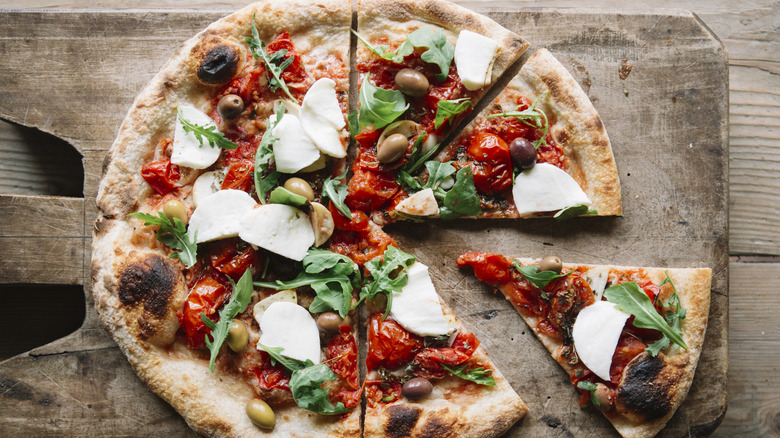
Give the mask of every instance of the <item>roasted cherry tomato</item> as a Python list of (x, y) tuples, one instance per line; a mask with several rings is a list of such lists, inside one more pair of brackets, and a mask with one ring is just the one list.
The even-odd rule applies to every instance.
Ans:
[(396, 194), (400, 187), (392, 173), (388, 172), (365, 170), (359, 168), (353, 169), (354, 173), (348, 184), (348, 195), (345, 202), (351, 210), (358, 210), (369, 212), (379, 209)]
[(360, 231), (368, 229), (368, 217), (363, 211), (351, 211), (351, 219), (347, 219), (336, 207), (332, 202), (329, 202), (328, 207), (334, 221), (334, 225), (337, 230), (352, 231)]
[(201, 278), (194, 286), (190, 292), (184, 304), (181, 321), (188, 339), (190, 348), (196, 349), (205, 347), (205, 335), (210, 333), (211, 329), (204, 324), (201, 318), (201, 313), (203, 313), (212, 320), (218, 320), (217, 310), (225, 299), (228, 291), (226, 287), (211, 276), (208, 275)]
[(468, 154), (474, 161), (472, 168), (475, 186), (479, 192), (487, 194), (498, 193), (512, 186), (513, 170), (508, 144), (498, 136), (485, 132), (481, 132), (469, 140)]
[(247, 159), (235, 160), (231, 165), (222, 183), (221, 190), (232, 189), (248, 192), (252, 186), (254, 173), (254, 162)]
[(478, 347), (480, 342), (473, 333), (467, 332), (459, 332), (455, 338), (451, 346), (452, 348), (461, 352), (465, 354), (470, 357)]
[(482, 281), (492, 285), (498, 285), (510, 281), (512, 277), (509, 272), (509, 269), (512, 265), (512, 261), (506, 257), (497, 254), (489, 253), (469, 252), (458, 257), (457, 262), (458, 267), (471, 266), (477, 278)]
[(282, 78), (285, 82), (290, 83), (300, 82), (305, 78), (306, 74), (300, 55), (296, 51), (294, 46), (287, 31), (282, 31), (272, 42), (267, 45), (267, 50), (270, 55), (282, 50), (287, 50), (284, 56), (285, 60), (292, 57), (295, 60), (286, 68), (282, 74)]
[(253, 275), (257, 273), (262, 266), (262, 261), (258, 252), (254, 250), (251, 246), (247, 246), (242, 250), (238, 248), (239, 240), (237, 238), (222, 240), (212, 243), (209, 249), (209, 262), (213, 268), (222, 273), (229, 276), (236, 281), (242, 276), (247, 269), (251, 269)]
[(141, 175), (157, 194), (161, 195), (165, 195), (176, 189), (175, 183), (180, 179), (180, 174), (179, 167), (171, 162), (169, 158), (166, 157), (159, 160), (149, 163), (141, 169)]
[(367, 367), (370, 372), (380, 366), (392, 369), (400, 367), (411, 361), (424, 346), (422, 338), (409, 332), (397, 323), (390, 319), (382, 320), (382, 314), (377, 313), (372, 316), (369, 321)]
[(353, 389), (357, 389), (359, 385), (358, 379), (357, 360), (357, 346), (350, 326), (342, 325), (339, 329), (339, 334), (331, 340), (326, 349), (326, 354), (328, 366), (338, 375), (342, 377)]
[(612, 359), (612, 363), (610, 369), (610, 376), (612, 383), (618, 384), (622, 375), (624, 370), (633, 359), (644, 351), (648, 347), (645, 343), (635, 336), (624, 331), (619, 339), (615, 352)]
[(402, 386), (399, 382), (395, 381), (384, 382), (374, 381), (365, 381), (365, 394), (370, 407), (382, 402), (390, 402), (395, 401), (401, 398)]
[(277, 363), (273, 366), (270, 356), (265, 352), (261, 352), (262, 361), (259, 367), (255, 367), (253, 370), (257, 378), (259, 387), (266, 392), (275, 389), (289, 390), (289, 379), (287, 371), (282, 364)]
[(414, 357), (414, 361), (418, 366), (413, 373), (417, 376), (429, 379), (434, 378), (444, 378), (451, 373), (443, 368), (442, 364), (452, 367), (465, 363), (469, 360), (469, 356), (461, 351), (451, 347), (442, 347), (440, 348), (427, 348), (420, 352)]

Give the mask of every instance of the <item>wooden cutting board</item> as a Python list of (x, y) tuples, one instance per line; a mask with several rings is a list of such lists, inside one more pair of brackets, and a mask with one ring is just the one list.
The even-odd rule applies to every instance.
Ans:
[[(728, 212), (727, 56), (719, 40), (692, 13), (676, 11), (637, 13), (576, 10), (482, 10), (486, 14), (531, 41), (532, 49), (545, 46), (569, 68), (596, 106), (610, 135), (622, 183), (624, 218), (580, 218), (561, 224), (545, 219), (514, 221), (453, 221), (387, 227), (402, 247), (426, 262), (444, 299), (475, 334), (532, 411), (507, 434), (511, 436), (615, 436), (610, 424), (591, 407), (579, 408), (568, 379), (507, 302), (454, 263), (460, 253), (473, 250), (537, 257), (555, 254), (570, 262), (677, 267), (711, 267), (714, 273), (709, 327), (698, 370), (687, 399), (661, 436), (705, 436), (718, 426), (726, 410), (728, 295)], [(42, 130), (70, 142), (83, 155), (85, 199), (0, 195), (0, 283), (83, 284), (88, 308), (83, 326), (68, 337), (0, 363), (0, 431), (3, 436), (80, 435), (180, 436), (193, 434), (174, 410), (145, 388), (98, 321), (89, 294), (90, 237), (96, 210), (94, 203), (104, 157), (133, 98), (182, 42), (222, 15), (218, 12), (133, 12), (0, 12), (0, 118)]]

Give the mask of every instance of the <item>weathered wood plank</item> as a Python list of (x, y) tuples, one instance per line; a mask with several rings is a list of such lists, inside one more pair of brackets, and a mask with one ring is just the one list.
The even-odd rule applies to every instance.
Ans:
[(780, 348), (780, 299), (774, 279), (780, 277), (780, 263), (731, 263), (730, 275), (731, 289), (730, 305), (731, 309), (729, 337), (731, 347), (729, 357), (731, 369), (728, 388), (729, 392), (729, 407), (723, 423), (713, 436), (720, 437), (751, 436), (778, 436), (780, 432), (780, 380), (778, 376), (778, 352)]

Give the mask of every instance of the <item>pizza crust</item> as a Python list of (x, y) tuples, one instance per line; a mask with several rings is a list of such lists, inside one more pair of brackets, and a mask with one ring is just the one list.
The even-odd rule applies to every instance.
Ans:
[[(638, 396), (646, 398), (635, 403), (640, 406), (645, 405), (638, 413), (626, 405), (617, 404), (616, 408), (622, 411), (623, 416), (607, 417), (619, 433), (626, 438), (646, 438), (654, 436), (663, 429), (684, 400), (692, 383), (705, 338), (710, 303), (711, 269), (675, 268), (642, 268), (619, 266), (564, 264), (564, 268), (610, 268), (612, 273), (627, 270), (639, 269), (646, 274), (648, 279), (657, 284), (664, 280), (667, 271), (676, 288), (681, 304), (686, 310), (686, 317), (681, 324), (682, 335), (689, 349), (672, 348), (660, 353), (657, 361), (662, 364), (650, 364), (653, 360), (646, 354), (641, 355), (629, 365), (618, 388), (618, 393), (622, 389), (628, 390), (631, 382), (626, 376), (631, 368), (635, 368), (644, 362), (646, 368), (658, 368), (652, 386), (643, 381), (636, 381), (634, 388), (643, 387), (646, 391)], [(537, 334), (535, 330), (535, 318), (530, 318), (523, 315), (519, 306), (514, 307), (552, 355), (556, 356), (560, 342), (550, 337)], [(659, 402), (668, 404), (668, 410), (655, 418), (646, 418), (647, 409)], [(514, 258), (526, 266), (538, 263), (538, 260), (527, 258)], [(566, 362), (559, 361), (562, 367), (569, 372)]]

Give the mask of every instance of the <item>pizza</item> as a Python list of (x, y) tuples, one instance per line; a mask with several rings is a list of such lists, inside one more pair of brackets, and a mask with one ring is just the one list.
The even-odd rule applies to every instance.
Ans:
[(709, 312), (711, 269), (648, 268), (596, 265), (562, 264), (558, 257), (550, 256), (540, 260), (508, 257), (496, 254), (472, 252), (462, 254), (457, 261), (458, 267), (471, 267), (476, 277), (502, 293), (565, 371), (580, 394), (580, 405), (594, 404), (624, 437), (652, 437), (663, 428), (683, 401), (691, 385), (704, 340)]
[[(528, 410), (471, 333), (438, 297), (424, 265), (408, 254), (363, 210), (350, 207), (349, 115), (351, 8), (349, 1), (260, 1), (218, 21), (184, 44), (135, 100), (108, 155), (97, 201), (99, 215), (94, 228), (92, 274), (95, 306), (102, 321), (144, 383), (179, 412), (193, 429), (208, 436), (250, 436), (271, 433), (276, 436), (396, 436), (399, 430), (485, 436), (501, 435)], [(511, 48), (524, 49), (525, 43), (482, 16), (444, 2), (431, 2), (426, 10), (446, 12), (448, 34), (461, 27), (515, 40)], [(378, 309), (385, 298), (380, 321), (416, 342), (411, 350), (394, 338), (372, 343), (370, 320), (359, 316), (362, 308)], [(375, 353), (389, 349), (415, 354), (400, 364), (371, 362), (371, 376), (360, 375)], [(434, 335), (416, 326), (419, 311), (440, 315), (447, 328)], [(504, 53), (493, 61), (500, 70), (519, 54)], [(387, 392), (364, 410), (360, 400)], [(386, 7), (386, 3), (362, 5), (362, 9)], [(451, 357), (445, 361), (432, 356), (444, 351)], [(365, 345), (370, 353), (363, 359), (359, 348)], [(491, 416), (477, 415), (478, 409), (492, 411)]]

